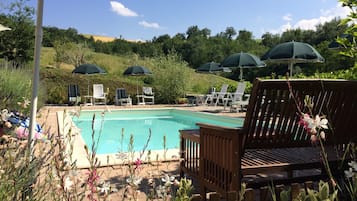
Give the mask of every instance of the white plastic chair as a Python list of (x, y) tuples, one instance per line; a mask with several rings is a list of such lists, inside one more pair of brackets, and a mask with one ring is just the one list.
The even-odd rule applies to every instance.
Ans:
[(215, 87), (211, 87), (209, 90), (208, 94), (205, 95), (205, 98), (204, 105), (208, 105), (208, 102), (210, 102), (210, 104), (213, 104), (213, 98), (214, 98), (216, 93), (216, 89)]
[(104, 88), (103, 84), (93, 84), (93, 103), (94, 105), (99, 104), (106, 104), (106, 95), (108, 95), (104, 92)]
[(225, 100), (227, 105), (228, 102), (233, 102), (242, 100), (243, 95), (246, 87), (246, 83), (244, 82), (239, 82), (237, 86), (236, 91), (234, 93), (230, 93)]
[[(154, 104), (154, 94), (152, 90), (152, 87), (143, 87), (143, 94), (141, 95), (137, 95), (138, 104), (144, 104), (142, 105), (149, 104)], [(145, 100), (149, 99), (149, 101), (147, 101)]]
[(237, 86), (237, 88), (235, 92), (230, 94), (226, 100), (225, 101), (225, 105), (226, 107), (229, 103), (231, 107), (231, 112), (236, 107), (238, 112), (240, 110), (237, 108), (241, 107), (241, 110), (244, 106), (248, 105), (249, 99), (249, 95), (246, 95), (247, 99), (244, 100), (243, 98), (245, 89), (246, 87), (246, 83), (244, 82), (239, 82)]
[(215, 106), (219, 105), (217, 104), (221, 102), (219, 101), (222, 100), (222, 104), (226, 104), (224, 102), (225, 99), (228, 95), (227, 90), (229, 85), (227, 84), (223, 84), (221, 88), (220, 92), (215, 93), (215, 95), (213, 99), (215, 99), (216, 100), (215, 105)]

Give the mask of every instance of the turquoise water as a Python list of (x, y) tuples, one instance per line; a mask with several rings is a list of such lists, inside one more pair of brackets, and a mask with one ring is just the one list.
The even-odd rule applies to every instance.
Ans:
[[(243, 125), (243, 119), (239, 118), (230, 118), (209, 114), (171, 109), (158, 109), (154, 110), (118, 110), (106, 113), (90, 111), (82, 111), (79, 117), (72, 117), (73, 120), (77, 127), (81, 129), (81, 134), (87, 146), (91, 148), (93, 140), (93, 133), (92, 124), (94, 129), (94, 141), (97, 142), (97, 154), (108, 154), (127, 151), (131, 133), (134, 137), (134, 151), (141, 151), (148, 140), (151, 131), (151, 136), (146, 150), (164, 150), (163, 141), (164, 136), (166, 136), (166, 148), (171, 149), (179, 147), (179, 130), (184, 129), (192, 129), (197, 128), (196, 123), (201, 122), (230, 127), (238, 127)], [(95, 119), (93, 124), (92, 118), (95, 113)]]

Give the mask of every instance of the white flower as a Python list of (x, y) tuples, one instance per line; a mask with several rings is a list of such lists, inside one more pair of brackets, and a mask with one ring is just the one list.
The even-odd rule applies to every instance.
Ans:
[(352, 178), (354, 175), (354, 171), (353, 173), (352, 168), (349, 168), (349, 170), (345, 170), (344, 172), (346, 177), (348, 178)]
[(64, 182), (64, 187), (65, 191), (70, 191), (73, 184), (73, 182), (69, 179), (71, 178), (67, 177), (66, 178)]
[(357, 163), (354, 161), (352, 161), (347, 164), (352, 168), (353, 168), (354, 171), (357, 171)]
[(317, 128), (321, 128), (328, 129), (327, 122), (328, 124), (328, 120), (325, 118), (321, 119), (318, 114), (317, 116), (316, 114), (315, 121), (315, 125)]
[(137, 186), (141, 183), (142, 179), (141, 177), (135, 176), (130, 176), (130, 177), (126, 179), (127, 183), (136, 185)]
[(101, 193), (108, 194), (109, 193), (111, 188), (110, 183), (111, 182), (103, 182), (101, 187), (99, 187)]
[(166, 175), (165, 173), (164, 178), (162, 178), (162, 180), (165, 184), (165, 186), (169, 186), (173, 184), (173, 182), (175, 179), (176, 178), (172, 176), (170, 177), (167, 173)]
[[(318, 129), (324, 128), (322, 129), (328, 129), (328, 121), (326, 118), (322, 118), (322, 120), (319, 115), (316, 115), (314, 119), (308, 114), (306, 113), (304, 113), (301, 118), (299, 122), (299, 124), (303, 126), (307, 131), (313, 135), (317, 135)], [(320, 133), (322, 138), (324, 139), (325, 137), (325, 133)]]

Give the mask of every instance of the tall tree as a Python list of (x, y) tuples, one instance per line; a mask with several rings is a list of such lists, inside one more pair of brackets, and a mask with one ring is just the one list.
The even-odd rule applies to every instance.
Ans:
[(34, 8), (27, 6), (26, 3), (27, 0), (18, 0), (11, 3), (8, 8), (5, 8), (6, 14), (1, 16), (2, 19), (6, 19), (6, 24), (12, 29), (9, 31), (7, 31), (1, 35), (2, 40), (0, 42), (0, 57), (6, 58), (8, 60), (13, 62), (16, 67), (18, 67), (22, 64), (30, 61), (33, 59), (34, 43), (34, 28), (35, 28), (33, 19), (34, 15)]
[(270, 48), (271, 48), (278, 44), (280, 40), (280, 36), (277, 34), (273, 34), (268, 32), (262, 35), (262, 44), (267, 47)]
[(235, 27), (227, 27), (224, 33), (225, 36), (229, 39), (233, 39), (233, 38), (237, 33), (235, 29), (233, 28)]

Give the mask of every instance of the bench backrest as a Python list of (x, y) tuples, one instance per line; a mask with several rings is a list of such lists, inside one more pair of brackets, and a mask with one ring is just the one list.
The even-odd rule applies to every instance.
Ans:
[[(257, 79), (254, 83), (244, 123), (244, 129), (245, 136), (243, 148), (272, 148), (285, 147), (304, 146), (311, 145), (310, 136), (299, 122), (300, 118), (298, 107), (305, 113), (316, 115), (325, 116), (329, 122), (329, 128), (326, 132), (327, 144), (344, 144), (357, 141), (357, 104), (357, 81), (337, 80), (320, 80), (322, 79), (306, 80), (302, 79), (296, 80), (263, 80)], [(311, 113), (304, 105), (304, 101), (306, 96), (311, 98), (313, 105)], [(289, 85), (293, 94), (293, 97), (289, 91)]]

